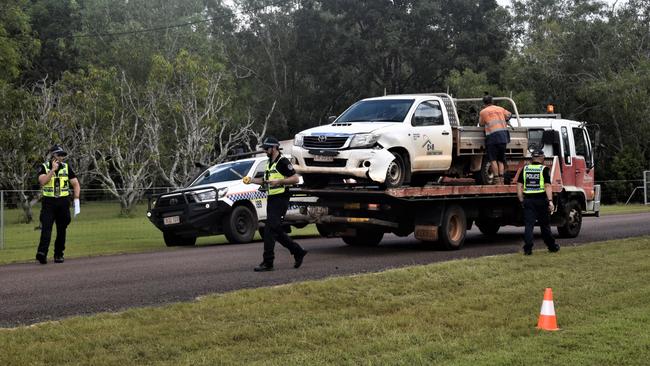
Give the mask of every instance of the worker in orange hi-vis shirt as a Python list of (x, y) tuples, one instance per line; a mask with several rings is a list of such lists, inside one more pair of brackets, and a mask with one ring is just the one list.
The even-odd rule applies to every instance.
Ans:
[(492, 96), (486, 94), (483, 98), (484, 107), (480, 112), (479, 125), (485, 127), (487, 155), (491, 165), (491, 169), (494, 175), (494, 184), (504, 184), (504, 175), (506, 159), (506, 147), (510, 140), (507, 121), (511, 118), (511, 113), (502, 107), (494, 105)]

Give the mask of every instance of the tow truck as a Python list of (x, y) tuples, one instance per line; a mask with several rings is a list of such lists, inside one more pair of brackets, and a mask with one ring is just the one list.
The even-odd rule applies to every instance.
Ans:
[[(598, 216), (600, 209), (600, 186), (594, 184), (594, 166), (592, 148), (586, 123), (561, 118), (560, 114), (519, 115), (514, 102), (508, 98), (495, 98), (495, 100), (510, 100), (518, 126), (513, 128), (516, 137), (507, 157), (506, 169), (509, 177), (506, 185), (477, 184), (473, 178), (444, 176), (423, 185), (388, 188), (384, 185), (332, 183), (325, 187), (305, 186), (291, 190), (294, 196), (316, 197), (315, 201), (301, 202), (323, 236), (340, 236), (345, 243), (352, 246), (374, 246), (379, 244), (387, 232), (406, 237), (413, 233), (416, 239), (452, 250), (459, 249), (463, 246), (467, 231), (475, 224), (484, 235), (495, 235), (503, 225), (524, 226), (523, 212), (516, 195), (516, 181), (532, 150), (538, 148), (544, 149), (546, 157), (545, 163), (550, 169), (553, 198), (556, 208), (551, 217), (551, 225), (556, 226), (560, 237), (571, 238), (579, 235), (583, 216)], [(455, 149), (451, 154), (451, 159), (467, 156), (479, 156), (484, 154), (484, 137), (475, 126), (467, 128), (458, 124), (451, 126)], [(479, 101), (479, 98), (459, 99), (447, 98), (447, 110), (457, 119), (456, 102)]]

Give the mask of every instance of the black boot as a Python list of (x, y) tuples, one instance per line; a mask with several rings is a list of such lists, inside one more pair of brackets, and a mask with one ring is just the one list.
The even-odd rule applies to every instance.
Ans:
[(273, 264), (269, 264), (265, 262), (261, 262), (259, 266), (255, 267), (254, 270), (255, 272), (272, 271), (273, 269)]

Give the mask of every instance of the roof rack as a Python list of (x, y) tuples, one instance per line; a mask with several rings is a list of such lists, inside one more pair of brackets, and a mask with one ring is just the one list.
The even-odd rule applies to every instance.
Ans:
[[(520, 115), (517, 108), (516, 104), (512, 98), (506, 97), (492, 97), (493, 101), (508, 101), (511, 105), (513, 109), (513, 115), (516, 119), (518, 124), (518, 128), (519, 127), (523, 126), (521, 124)], [(458, 103), (461, 102), (481, 102), (484, 100), (481, 98), (456, 98), (455, 97), (454, 102)]]

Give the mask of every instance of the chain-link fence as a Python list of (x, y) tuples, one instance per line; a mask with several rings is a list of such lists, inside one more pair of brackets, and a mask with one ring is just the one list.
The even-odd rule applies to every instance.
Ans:
[[(142, 197), (135, 201), (131, 207), (125, 207), (124, 202), (107, 190), (97, 189), (82, 189), (81, 194), (81, 212), (77, 217), (73, 217), (67, 231), (67, 247), (75, 250), (77, 255), (85, 253), (94, 254), (102, 252), (103, 247), (110, 246), (112, 251), (142, 250), (143, 246), (157, 247), (164, 246), (161, 233), (146, 217), (148, 196), (155, 194), (169, 192), (172, 188), (162, 187), (137, 191), (136, 197)], [(24, 191), (6, 190), (0, 192), (0, 263), (23, 259), (25, 250), (34, 253), (40, 239), (40, 227), (41, 195), (40, 191)], [(52, 253), (56, 231), (55, 224), (50, 244), (50, 253)]]
[(644, 204), (644, 182), (643, 178), (638, 180), (616, 180), (596, 181), (596, 184), (601, 184), (601, 202), (604, 204), (625, 204), (627, 203)]
[[(68, 248), (74, 249), (76, 255), (123, 251), (140, 251), (149, 247), (158, 248), (164, 245), (161, 232), (146, 218), (147, 200), (148, 195), (170, 192), (171, 188), (161, 187), (138, 191), (140, 198), (126, 213), (120, 200), (107, 190), (97, 189), (83, 189), (81, 195), (81, 213), (72, 222), (68, 228)], [(0, 257), (0, 262), (25, 259), (27, 255), (36, 249), (40, 236), (40, 191), (18, 191), (6, 190), (0, 192)], [(619, 180), (597, 181), (601, 186), (601, 200), (603, 204), (645, 203), (647, 193), (644, 188), (644, 179), (638, 180)], [(52, 250), (57, 228), (53, 228), (51, 243)]]

